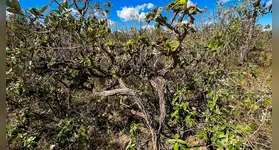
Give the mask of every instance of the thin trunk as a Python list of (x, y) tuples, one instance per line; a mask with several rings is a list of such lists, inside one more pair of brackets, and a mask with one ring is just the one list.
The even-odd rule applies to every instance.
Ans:
[(256, 22), (256, 20), (258, 16), (258, 11), (257, 7), (261, 6), (260, 5), (261, 0), (256, 0), (253, 5), (254, 7), (252, 17), (250, 23), (251, 23), (250, 26), (247, 40), (246, 40), (243, 54), (242, 61), (242, 62), (246, 62), (248, 57), (249, 52), (250, 52), (254, 42), (252, 40), (254, 34), (254, 30)]
[(159, 144), (160, 134), (165, 120), (166, 112), (165, 103), (166, 103), (164, 91), (166, 86), (166, 80), (161, 76), (157, 76), (155, 79), (151, 80), (150, 81), (151, 85), (155, 88), (158, 94), (159, 98), (160, 113), (159, 120), (159, 126), (157, 132), (156, 141), (158, 150), (159, 148), (160, 150)]

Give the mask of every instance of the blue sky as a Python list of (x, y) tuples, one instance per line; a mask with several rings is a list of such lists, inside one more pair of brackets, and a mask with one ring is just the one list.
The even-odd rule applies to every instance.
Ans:
[[(118, 26), (123, 27), (138, 26), (139, 22), (137, 21), (147, 12), (151, 10), (151, 8), (155, 6), (160, 7), (164, 6), (164, 4), (167, 4), (174, 0), (93, 0), (93, 2), (106, 3), (104, 2), (110, 1), (113, 5), (113, 6), (109, 15), (110, 20), (114, 23), (118, 23)], [(216, 2), (220, 0), (191, 0), (188, 4), (197, 4), (199, 8), (203, 8), (207, 7), (208, 9), (207, 13), (203, 15), (197, 16), (197, 20), (198, 22), (199, 18), (204, 18), (202, 19), (208, 18), (208, 14), (216, 9)], [(19, 0), (21, 7), (25, 8), (38, 7), (40, 8), (44, 6), (49, 4), (52, 0)], [(272, 14), (269, 14), (259, 20), (259, 24), (260, 23), (264, 25), (269, 24), (272, 26)], [(233, 0), (221, 0), (226, 6), (228, 6), (233, 3)], [(270, 4), (272, 0), (263, 0)], [(137, 15), (137, 17), (131, 17), (131, 15)], [(53, 4), (51, 7), (55, 7)]]

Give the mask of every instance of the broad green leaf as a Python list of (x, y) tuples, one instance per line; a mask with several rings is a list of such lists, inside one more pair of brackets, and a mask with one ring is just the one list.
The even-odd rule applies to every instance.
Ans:
[(180, 139), (175, 140), (180, 144), (186, 144), (186, 142)]
[(257, 103), (254, 103), (254, 105), (253, 103), (251, 107), (253, 111), (259, 108), (258, 104)]
[(12, 4), (16, 10), (20, 11), (21, 9), (20, 5), (18, 0), (12, 0)]
[(190, 148), (189, 148), (184, 144), (182, 145), (180, 145), (181, 150), (190, 150)]
[(20, 13), (16, 10), (11, 8), (7, 8), (9, 9), (5, 9), (9, 12), (14, 14), (18, 14)]
[(112, 46), (113, 44), (113, 43), (110, 39), (107, 43), (108, 46)]
[(272, 102), (270, 100), (266, 99), (264, 99), (265, 104), (269, 106), (272, 106)]
[(111, 72), (113, 76), (116, 76), (116, 70), (112, 70)]
[(93, 65), (91, 63), (91, 61), (88, 57), (87, 61), (87, 65), (89, 66)]
[(59, 10), (52, 10), (55, 12), (60, 15), (61, 14)]
[(55, 28), (58, 24), (54, 22), (51, 23), (52, 27), (54, 27)]
[(180, 44), (179, 41), (175, 40), (169, 41), (168, 39), (167, 43), (170, 47), (172, 52), (176, 51)]
[(95, 37), (97, 33), (97, 30), (91, 29), (93, 30), (89, 30), (89, 34), (91, 37)]
[(173, 143), (177, 142), (176, 141), (176, 139), (169, 139), (168, 142)]
[(35, 8), (31, 8), (30, 11), (33, 15), (37, 17), (38, 16), (40, 15), (39, 11)]
[(265, 25), (264, 29), (269, 29), (270, 27), (270, 25), (268, 24), (266, 25)]
[(129, 40), (127, 43), (127, 45), (129, 45), (134, 44), (134, 40)]
[(215, 104), (218, 99), (219, 97), (216, 93), (213, 97), (213, 101)]
[(173, 146), (174, 149), (172, 150), (179, 150), (179, 144), (177, 143), (176, 142)]
[(177, 0), (179, 1), (175, 3), (178, 4), (187, 5), (188, 1), (189, 0)]
[(48, 7), (49, 6), (44, 6), (40, 11), (41, 14), (45, 12), (45, 11)]
[(213, 94), (212, 90), (211, 92), (206, 95), (210, 98), (212, 98)]
[(52, 16), (48, 18), (53, 22), (56, 22), (56, 16)]
[(182, 28), (186, 28), (186, 24), (181, 22), (181, 23), (178, 24), (178, 27)]

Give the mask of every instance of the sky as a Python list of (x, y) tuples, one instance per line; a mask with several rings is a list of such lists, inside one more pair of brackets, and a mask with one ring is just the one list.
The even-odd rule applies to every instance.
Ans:
[[(144, 19), (144, 14), (152, 10), (152, 8), (157, 7), (162, 7), (166, 4), (174, 0), (93, 0), (93, 2), (98, 2), (101, 4), (103, 4), (108, 1), (112, 3), (113, 7), (112, 7), (110, 12), (108, 15), (112, 25), (116, 25), (116, 23), (119, 28), (123, 28), (127, 27), (128, 28), (132, 26), (139, 26), (139, 21)], [(199, 8), (203, 9), (203, 8), (207, 7), (208, 9), (207, 13), (195, 17), (197, 22), (208, 18), (209, 15), (213, 13), (216, 8), (216, 2), (221, 2), (226, 6), (230, 6), (233, 2), (233, 0), (188, 0), (188, 5), (190, 5), (197, 4)], [(33, 7), (37, 8), (41, 8), (46, 5), (50, 4), (51, 0), (19, 0), (20, 4), (22, 8), (29, 8)], [(259, 23), (263, 25), (270, 24), (271, 28), (272, 26), (272, 14), (269, 14), (265, 16), (261, 18), (260, 17)], [(267, 2), (267, 5), (271, 4), (273, 0), (264, 0), (262, 1)], [(53, 5), (52, 5), (49, 7), (57, 7)], [(166, 14), (164, 15), (172, 15), (170, 14), (164, 13)], [(142, 26), (146, 25), (143, 22)], [(211, 22), (207, 20), (206, 20), (206, 22)]]

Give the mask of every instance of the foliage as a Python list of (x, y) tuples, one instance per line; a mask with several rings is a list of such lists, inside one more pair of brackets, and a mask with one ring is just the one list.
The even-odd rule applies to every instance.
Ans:
[[(57, 8), (42, 7), (23, 10), (17, 0), (7, 1), (7, 11), (12, 13), (7, 19), (6, 37), (7, 41), (6, 54), (7, 136), (8, 149), (135, 149), (190, 149), (194, 148), (221, 149), (271, 149), (271, 112), (272, 108), (271, 89), (271, 31), (263, 31), (270, 26), (263, 27), (257, 24), (257, 19), (271, 12), (271, 6), (267, 6), (259, 1), (237, 1), (228, 8), (218, 3), (216, 15), (209, 17), (215, 19), (214, 24), (195, 27), (195, 16), (206, 11), (201, 9), (197, 5), (187, 6), (188, 0), (179, 0), (171, 2), (163, 8), (155, 8), (150, 12), (146, 14), (146, 23), (155, 22), (156, 29), (139, 29), (122, 32), (112, 30), (109, 26), (109, 18), (105, 18), (110, 11), (112, 4), (108, 2), (103, 5), (97, 3), (93, 4), (88, 0), (54, 2), (58, 4)], [(162, 15), (164, 8), (174, 14), (171, 18)], [(77, 9), (78, 15), (72, 14), (71, 9)], [(96, 15), (98, 11), (102, 17)], [(188, 19), (186, 24), (184, 18)]]

